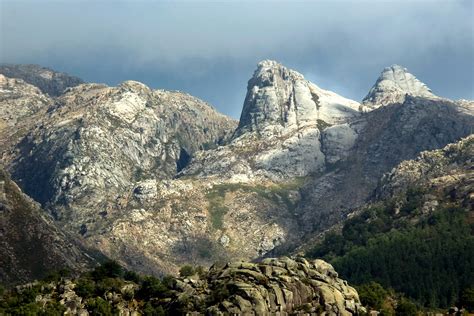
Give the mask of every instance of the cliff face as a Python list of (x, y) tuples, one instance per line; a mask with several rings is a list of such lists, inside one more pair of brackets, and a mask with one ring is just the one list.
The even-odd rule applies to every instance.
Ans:
[(248, 83), (247, 94), (244, 104), (238, 128), (236, 132), (237, 137), (250, 130), (261, 135), (276, 134), (287, 134), (306, 127), (324, 126), (345, 122), (358, 114), (359, 103), (342, 97), (333, 92), (325, 90), (306, 80), (301, 74), (274, 61), (266, 60), (259, 63), (253, 76)]
[[(326, 161), (336, 161), (342, 158), (353, 144), (360, 127), (347, 124), (360, 117), (359, 103), (340, 96), (333, 92), (325, 90), (306, 80), (301, 74), (274, 61), (265, 60), (259, 63), (255, 72), (248, 83), (247, 93), (238, 127), (229, 145), (213, 151), (197, 153), (192, 164), (181, 174), (185, 175), (213, 176), (232, 178), (266, 178), (278, 181), (296, 177), (302, 177), (324, 170)], [(325, 147), (321, 145), (326, 138)]]
[(186, 165), (193, 152), (208, 145), (215, 145), (225, 140), (235, 127), (234, 122), (226, 117), (217, 113), (202, 101), (181, 93), (161, 91), (153, 91), (141, 83), (127, 81), (118, 87), (112, 88), (95, 84), (86, 84), (71, 88), (63, 95), (55, 100), (55, 104), (48, 109), (48, 115), (41, 120), (41, 125), (33, 129), (15, 149), (20, 152), (10, 164), (13, 175), (30, 195), (45, 206), (53, 206), (55, 216), (79, 227), (86, 218), (99, 218), (111, 208), (110, 203), (116, 203), (118, 199), (125, 199), (135, 183), (149, 178), (164, 179), (173, 177), (179, 169)]
[(0, 143), (2, 160), (7, 161), (12, 160), (14, 156), (14, 149), (19, 142), (24, 138), (31, 128), (40, 122), (46, 114), (47, 109), (53, 104), (53, 100), (41, 92), (38, 88), (27, 83), (20, 79), (9, 78), (0, 74)]
[[(363, 119), (365, 127), (361, 130), (353, 146), (349, 151), (346, 159), (332, 165), (328, 171), (319, 177), (313, 177), (303, 189), (302, 194), (303, 199), (297, 209), (302, 219), (301, 224), (309, 230), (320, 231), (331, 224), (341, 220), (341, 215), (363, 205), (372, 195), (381, 177), (404, 160), (413, 159), (422, 151), (440, 148), (470, 134), (473, 130), (474, 118), (474, 102), (468, 105), (443, 99), (429, 99), (407, 96), (404, 103), (385, 106), (364, 115)], [(354, 124), (360, 124), (357, 120)]]

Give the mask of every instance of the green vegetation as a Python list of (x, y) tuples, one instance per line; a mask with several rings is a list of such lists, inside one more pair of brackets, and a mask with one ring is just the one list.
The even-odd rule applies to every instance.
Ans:
[(193, 267), (189, 265), (182, 266), (179, 272), (179, 275), (182, 277), (187, 277), (191, 276), (195, 274), (195, 271)]
[(290, 211), (296, 209), (296, 203), (290, 196), (291, 192), (297, 190), (304, 182), (305, 178), (301, 177), (291, 182), (279, 184), (266, 185), (252, 185), (240, 183), (228, 183), (216, 185), (208, 192), (206, 196), (209, 202), (209, 209), (211, 216), (211, 220), (213, 228), (218, 229), (223, 229), (224, 217), (228, 211), (228, 207), (225, 206), (225, 197), (227, 193), (242, 191), (245, 192), (253, 192), (262, 198), (278, 205), (284, 205)]
[[(151, 276), (141, 276), (133, 272), (125, 270), (116, 261), (105, 261), (102, 265), (73, 279), (69, 274), (56, 278), (59, 275), (64, 275), (64, 271), (53, 273), (54, 281), (50, 275), (43, 280), (6, 290), (0, 289), (0, 315), (38, 315), (45, 316), (62, 315), (66, 310), (66, 306), (59, 303), (67, 287), (69, 292), (68, 297), (74, 298), (72, 291), (81, 298), (85, 309), (92, 315), (100, 315), (105, 316), (118, 315), (120, 311), (119, 306), (131, 307), (142, 315), (179, 315), (186, 311), (193, 298), (183, 294), (177, 286), (177, 279), (170, 276), (159, 278)], [(182, 277), (194, 276), (201, 279), (206, 277), (207, 273), (202, 266), (182, 266), (180, 273)], [(206, 302), (193, 301), (194, 306), (201, 306), (204, 312)]]
[[(474, 283), (474, 224), (468, 220), (469, 211), (450, 202), (446, 203), (430, 214), (422, 214), (421, 209), (424, 202), (424, 191), (416, 188), (412, 188), (407, 191), (398, 207), (394, 200), (370, 207), (358, 215), (346, 221), (340, 233), (333, 232), (326, 235), (323, 241), (308, 252), (310, 257), (320, 257), (331, 262), (343, 278), (354, 284), (366, 284), (371, 281), (379, 282), (384, 288), (391, 288), (406, 295), (421, 305), (432, 308), (445, 308), (461, 302), (466, 306), (471, 306), (469, 298), (473, 296), (469, 289)], [(385, 295), (381, 289), (372, 285), (361, 287), (361, 297), (369, 297), (366, 302), (375, 308), (381, 308), (381, 298)], [(413, 306), (405, 302), (397, 308), (405, 315), (412, 314)], [(380, 296), (372, 295), (377, 292)], [(463, 300), (463, 293), (467, 294)]]

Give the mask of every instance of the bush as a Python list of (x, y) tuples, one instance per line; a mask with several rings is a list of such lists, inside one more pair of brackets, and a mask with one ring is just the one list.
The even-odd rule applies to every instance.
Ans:
[(136, 272), (132, 271), (126, 271), (124, 274), (124, 278), (125, 280), (134, 282), (138, 284), (141, 280), (139, 275)]
[(111, 260), (108, 260), (103, 263), (93, 271), (92, 272), (92, 277), (96, 280), (100, 280), (106, 278), (116, 278), (123, 277), (125, 272), (123, 268), (115, 261)]
[(65, 277), (69, 277), (71, 275), (71, 271), (68, 269), (62, 269), (54, 271), (53, 271), (48, 274), (44, 279), (44, 281), (49, 282), (57, 282), (61, 280), (61, 278)]
[(416, 316), (417, 314), (417, 309), (416, 305), (412, 302), (406, 299), (402, 298), (398, 304), (396, 308), (396, 315), (399, 316)]
[(154, 277), (149, 277), (145, 278), (138, 292), (137, 293), (137, 297), (138, 297), (144, 300), (148, 300), (152, 298), (157, 298), (161, 297), (166, 296), (169, 290), (168, 290), (167, 286), (164, 285), (162, 281)]
[(87, 309), (90, 313), (90, 315), (96, 315), (105, 316), (112, 315), (112, 307), (110, 303), (99, 297), (95, 297), (97, 298), (91, 298), (86, 301)]
[(156, 306), (155, 308), (151, 302), (147, 302), (142, 312), (143, 312), (143, 315), (148, 316), (159, 316), (166, 315), (166, 314), (162, 306)]
[(59, 302), (49, 302), (40, 314), (42, 316), (50, 316), (63, 315), (66, 310), (65, 306), (60, 304)]
[(474, 287), (472, 288), (468, 288), (463, 291), (461, 298), (461, 305), (469, 311), (472, 312), (474, 312)]
[(357, 288), (359, 295), (361, 301), (364, 306), (368, 306), (376, 310), (381, 310), (384, 302), (387, 299), (388, 293), (381, 285), (373, 281), (362, 285)]
[(100, 296), (108, 292), (120, 292), (121, 289), (124, 284), (124, 283), (121, 279), (115, 278), (106, 278), (102, 280), (101, 280), (96, 283), (96, 294)]
[(75, 289), (76, 294), (84, 299), (90, 298), (91, 297), (95, 295), (96, 289), (96, 285), (94, 281), (86, 278), (82, 278), (77, 281)]
[(179, 271), (180, 276), (184, 278), (187, 277), (191, 276), (195, 274), (195, 270), (192, 266), (188, 265), (184, 265), (186, 266), (181, 267)]

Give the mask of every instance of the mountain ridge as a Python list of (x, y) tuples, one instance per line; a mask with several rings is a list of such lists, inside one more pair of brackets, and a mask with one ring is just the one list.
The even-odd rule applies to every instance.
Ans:
[(127, 81), (115, 87), (89, 83), (67, 88), (59, 97), (49, 98), (46, 114), (23, 121), (28, 131), (4, 149), (2, 161), (25, 192), (42, 203), (65, 231), (81, 236), (89, 246), (129, 268), (153, 274), (175, 273), (180, 265), (189, 262), (205, 265), (221, 260), (248, 260), (292, 249), (304, 240), (340, 222), (351, 209), (364, 204), (382, 176), (403, 160), (413, 158), (421, 151), (441, 147), (471, 133), (474, 125), (473, 103), (403, 95), (403, 103), (383, 104), (370, 111), (360, 111), (360, 104), (319, 88), (298, 73), (272, 61), (261, 62), (250, 81), (240, 124), (218, 113), (204, 102), (184, 93), (150, 89), (139, 82)]

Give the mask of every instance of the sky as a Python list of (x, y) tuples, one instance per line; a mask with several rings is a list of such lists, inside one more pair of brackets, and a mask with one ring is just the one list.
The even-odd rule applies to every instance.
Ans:
[(126, 80), (136, 80), (155, 88), (185, 91), (210, 103), (220, 111), (235, 118), (239, 118), (246, 92), (247, 84), (258, 62), (264, 59), (272, 59), (300, 72), (308, 79), (322, 88), (334, 91), (346, 97), (359, 101), (366, 95), (384, 67), (394, 64), (401, 64), (430, 87), (435, 94), (454, 99), (474, 99), (474, 0), (409, 0), (386, 1), (382, 0), (284, 1), (208, 1), (94, 0), (0, 0), (0, 63), (34, 63), (78, 76), (87, 81), (115, 85)]

